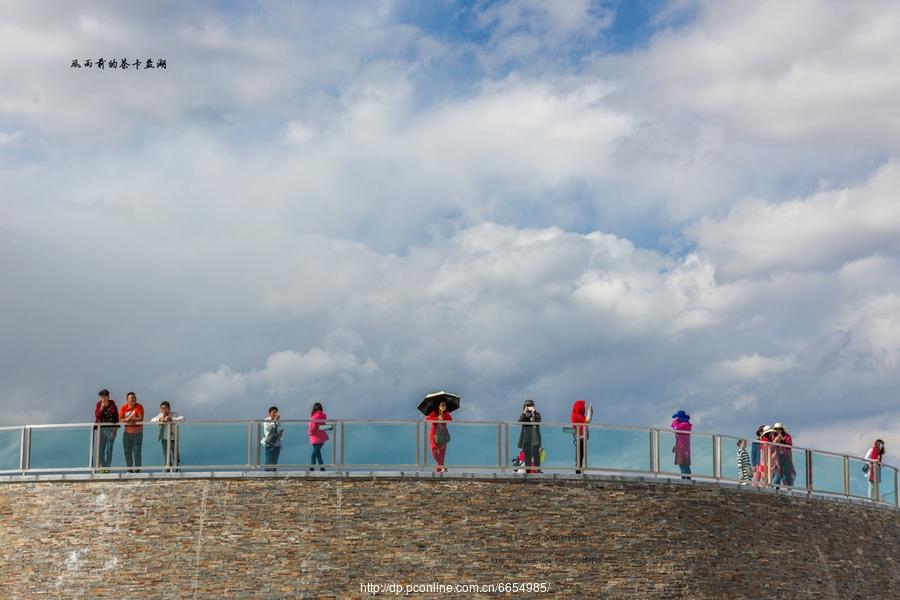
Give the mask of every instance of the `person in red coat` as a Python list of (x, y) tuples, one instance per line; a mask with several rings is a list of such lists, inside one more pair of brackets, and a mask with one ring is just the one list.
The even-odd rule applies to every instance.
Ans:
[(573, 434), (573, 439), (575, 446), (576, 474), (581, 474), (586, 465), (586, 447), (585, 442), (589, 436), (588, 428), (584, 424), (590, 423), (592, 416), (593, 409), (592, 405), (586, 408), (586, 400), (579, 399), (574, 402), (571, 413), (571, 419)]
[(446, 402), (441, 402), (426, 418), (431, 424), (429, 435), (429, 439), (431, 451), (436, 463), (436, 472), (445, 472), (444, 462), (448, 443), (450, 438), (446, 423), (453, 420), (447, 409)]

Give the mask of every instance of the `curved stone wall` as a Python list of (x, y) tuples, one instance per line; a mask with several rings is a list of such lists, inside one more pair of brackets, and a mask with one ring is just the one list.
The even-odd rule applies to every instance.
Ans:
[(509, 593), (510, 597), (615, 598), (900, 598), (900, 511), (695, 483), (611, 480), (342, 477), (329, 474), (322, 477), (11, 482), (0, 486), (1, 598), (122, 598), (357, 598), (405, 595), (412, 597), (497, 597), (498, 593), (432, 585), (473, 586), (538, 584), (538, 593)]

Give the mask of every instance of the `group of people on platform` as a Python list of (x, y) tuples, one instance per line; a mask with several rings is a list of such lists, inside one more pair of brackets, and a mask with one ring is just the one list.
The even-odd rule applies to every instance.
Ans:
[[(134, 392), (129, 392), (123, 405), (118, 407), (106, 388), (99, 392), (94, 411), (97, 449), (96, 467), (106, 473), (112, 464), (114, 443), (120, 428), (124, 426), (123, 441), (125, 464), (128, 472), (140, 472), (142, 465), (143, 434), (145, 413)], [(151, 418), (149, 422), (159, 424), (157, 438), (161, 445), (163, 464), (168, 468), (176, 469), (181, 463), (177, 424), (184, 421), (184, 417), (173, 411), (168, 401), (162, 401), (157, 415)], [(284, 428), (280, 422), (279, 408), (271, 405), (263, 422), (260, 443), (264, 450), (266, 470), (273, 470), (278, 463), (283, 445)], [(327, 417), (320, 403), (315, 403), (312, 408), (308, 430), (309, 442), (312, 447), (310, 462), (312, 472), (317, 464), (324, 471), (324, 462), (321, 451), (324, 444), (329, 438), (327, 431), (331, 426), (327, 424)]]
[[(737, 465), (738, 481), (743, 484), (793, 487), (797, 473), (793, 459), (793, 437), (782, 423), (760, 425), (748, 453), (748, 440), (737, 440)], [(106, 471), (112, 463), (113, 447), (120, 427), (124, 427), (122, 447), (128, 472), (139, 472), (142, 465), (142, 449), (145, 412), (134, 392), (128, 392), (124, 405), (117, 407), (108, 390), (102, 389), (94, 411), (97, 434), (97, 467)], [(516, 446), (520, 451), (512, 465), (524, 473), (539, 473), (545, 455), (540, 427), (541, 416), (533, 399), (524, 402), (518, 422), (522, 424)], [(156, 438), (161, 446), (165, 467), (175, 468), (181, 464), (176, 427), (185, 418), (172, 410), (168, 401), (162, 401), (157, 415), (149, 421), (160, 425)], [(446, 400), (439, 400), (425, 417), (430, 424), (429, 445), (438, 472), (446, 472), (445, 462), (450, 436), (448, 424), (453, 419)], [(586, 467), (586, 443), (590, 435), (588, 425), (592, 421), (593, 407), (580, 398), (573, 403), (570, 417), (576, 474), (581, 474)], [(675, 441), (672, 452), (682, 478), (691, 479), (691, 418), (684, 410), (673, 413), (670, 427), (674, 433)], [(284, 432), (278, 407), (270, 406), (263, 421), (260, 443), (264, 449), (266, 470), (275, 470), (283, 445)], [(312, 405), (307, 434), (312, 450), (309, 470), (324, 469), (322, 447), (329, 439), (327, 431), (332, 428), (320, 402)], [(870, 496), (874, 496), (876, 487), (881, 481), (881, 469), (885, 452), (884, 440), (878, 439), (866, 453), (863, 471), (869, 482)], [(441, 392), (445, 397), (457, 399), (454, 409), (458, 406), (458, 397)]]

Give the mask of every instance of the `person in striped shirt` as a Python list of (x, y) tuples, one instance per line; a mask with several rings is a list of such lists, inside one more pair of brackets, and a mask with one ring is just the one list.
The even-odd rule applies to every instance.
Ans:
[(737, 461), (739, 481), (742, 485), (752, 480), (751, 464), (750, 457), (747, 450), (747, 440), (743, 439), (739, 439), (737, 442)]

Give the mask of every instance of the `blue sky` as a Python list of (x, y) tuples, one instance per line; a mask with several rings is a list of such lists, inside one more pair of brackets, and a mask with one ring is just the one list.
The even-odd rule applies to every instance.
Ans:
[[(900, 9), (893, 2), (613, 2), (512, 0), (501, 2), (384, 2), (337, 3), (7, 2), (0, 9), (0, 53), (28, 61), (0, 61), (0, 273), (11, 293), (0, 298), (0, 398), (9, 424), (84, 420), (98, 388), (109, 387), (118, 398), (131, 388), (150, 406), (165, 398), (194, 418), (256, 416), (272, 402), (301, 417), (318, 400), (336, 417), (414, 417), (415, 398), (438, 387), (462, 393), (466, 419), (514, 417), (526, 396), (537, 399), (547, 419), (564, 418), (573, 398), (590, 398), (608, 423), (662, 425), (678, 407), (693, 413), (699, 430), (740, 434), (777, 419), (794, 427), (799, 443), (861, 454), (875, 436), (898, 438), (900, 363), (900, 255), (898, 86)], [(131, 55), (168, 58), (168, 70), (114, 73), (68, 68), (72, 58)]]

